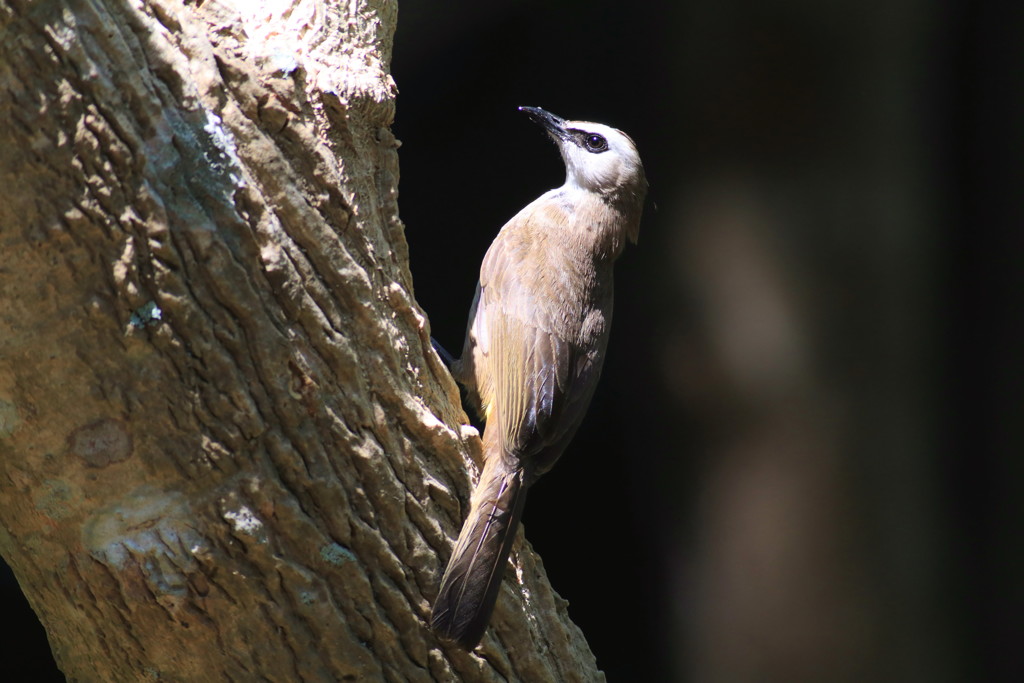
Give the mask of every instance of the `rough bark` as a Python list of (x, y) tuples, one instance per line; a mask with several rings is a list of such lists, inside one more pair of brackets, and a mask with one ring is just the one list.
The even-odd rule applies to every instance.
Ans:
[(428, 323), (413, 298), (407, 248), (397, 208), (398, 143), (390, 132), (396, 90), (388, 72), (397, 6), (383, 1), (281, 3), (78, 0), (58, 3), (0, 0), (0, 547), (47, 631), (57, 662), (70, 680), (588, 680), (603, 679), (581, 634), (552, 590), (539, 560), (521, 540), (488, 636), (474, 655), (440, 643), (424, 628), (430, 602), (459, 526), (480, 446), (458, 403), (457, 389), (429, 345)]

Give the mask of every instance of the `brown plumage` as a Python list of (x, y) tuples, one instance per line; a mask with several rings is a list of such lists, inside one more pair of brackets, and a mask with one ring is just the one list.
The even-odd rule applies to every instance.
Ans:
[(490, 619), (529, 486), (553, 466), (577, 430), (597, 385), (607, 345), (613, 298), (613, 264), (627, 241), (636, 242), (647, 183), (634, 143), (625, 133), (601, 124), (563, 120), (541, 109), (522, 107), (531, 118), (545, 127), (560, 149), (567, 171), (566, 183), (529, 204), (504, 226), (484, 256), (462, 356), (452, 364), (453, 375), (466, 387), (487, 421), (483, 435), (484, 467), (471, 499), (470, 511), (444, 575), (430, 620), (434, 632), (471, 650), (478, 643)]

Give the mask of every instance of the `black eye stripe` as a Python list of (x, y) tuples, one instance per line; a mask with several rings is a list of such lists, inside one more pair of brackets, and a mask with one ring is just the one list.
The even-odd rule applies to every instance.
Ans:
[(581, 147), (592, 153), (599, 153), (608, 150), (608, 144), (605, 137), (596, 133), (575, 129), (569, 131), (574, 137), (577, 144)]

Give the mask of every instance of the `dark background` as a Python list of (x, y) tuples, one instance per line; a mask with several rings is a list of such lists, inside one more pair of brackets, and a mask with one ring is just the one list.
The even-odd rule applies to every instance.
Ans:
[[(1024, 435), (1020, 318), (1022, 299), (1022, 38), (1021, 3), (905, 0), (815, 3), (796, 0), (451, 2), (401, 2), (392, 70), (400, 91), (395, 131), (401, 140), (401, 201), (417, 295), (441, 344), (458, 353), (481, 257), (500, 226), (522, 206), (564, 179), (557, 151), (516, 107), (538, 105), (567, 118), (600, 121), (626, 130), (638, 144), (652, 186), (638, 246), (628, 249), (618, 265), (616, 313), (606, 370), (587, 419), (561, 463), (532, 489), (525, 513), (525, 532), (611, 681), (903, 681), (1024, 680), (1021, 655), (1024, 558), (1021, 541)], [(0, 640), (16, 680), (42, 681), (52, 669), (42, 633), (9, 578), (3, 579), (5, 614), (18, 633)]]

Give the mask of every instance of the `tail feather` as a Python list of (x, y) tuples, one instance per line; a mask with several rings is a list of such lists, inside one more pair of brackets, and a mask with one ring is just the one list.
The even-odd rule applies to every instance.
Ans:
[(478, 644), (488, 624), (504, 574), (504, 570), (521, 516), (526, 492), (525, 475), (518, 463), (499, 455), (488, 458), (471, 500), (471, 508), (443, 577), (431, 618), (431, 629), (444, 638), (455, 641), (467, 649), (472, 649)]

